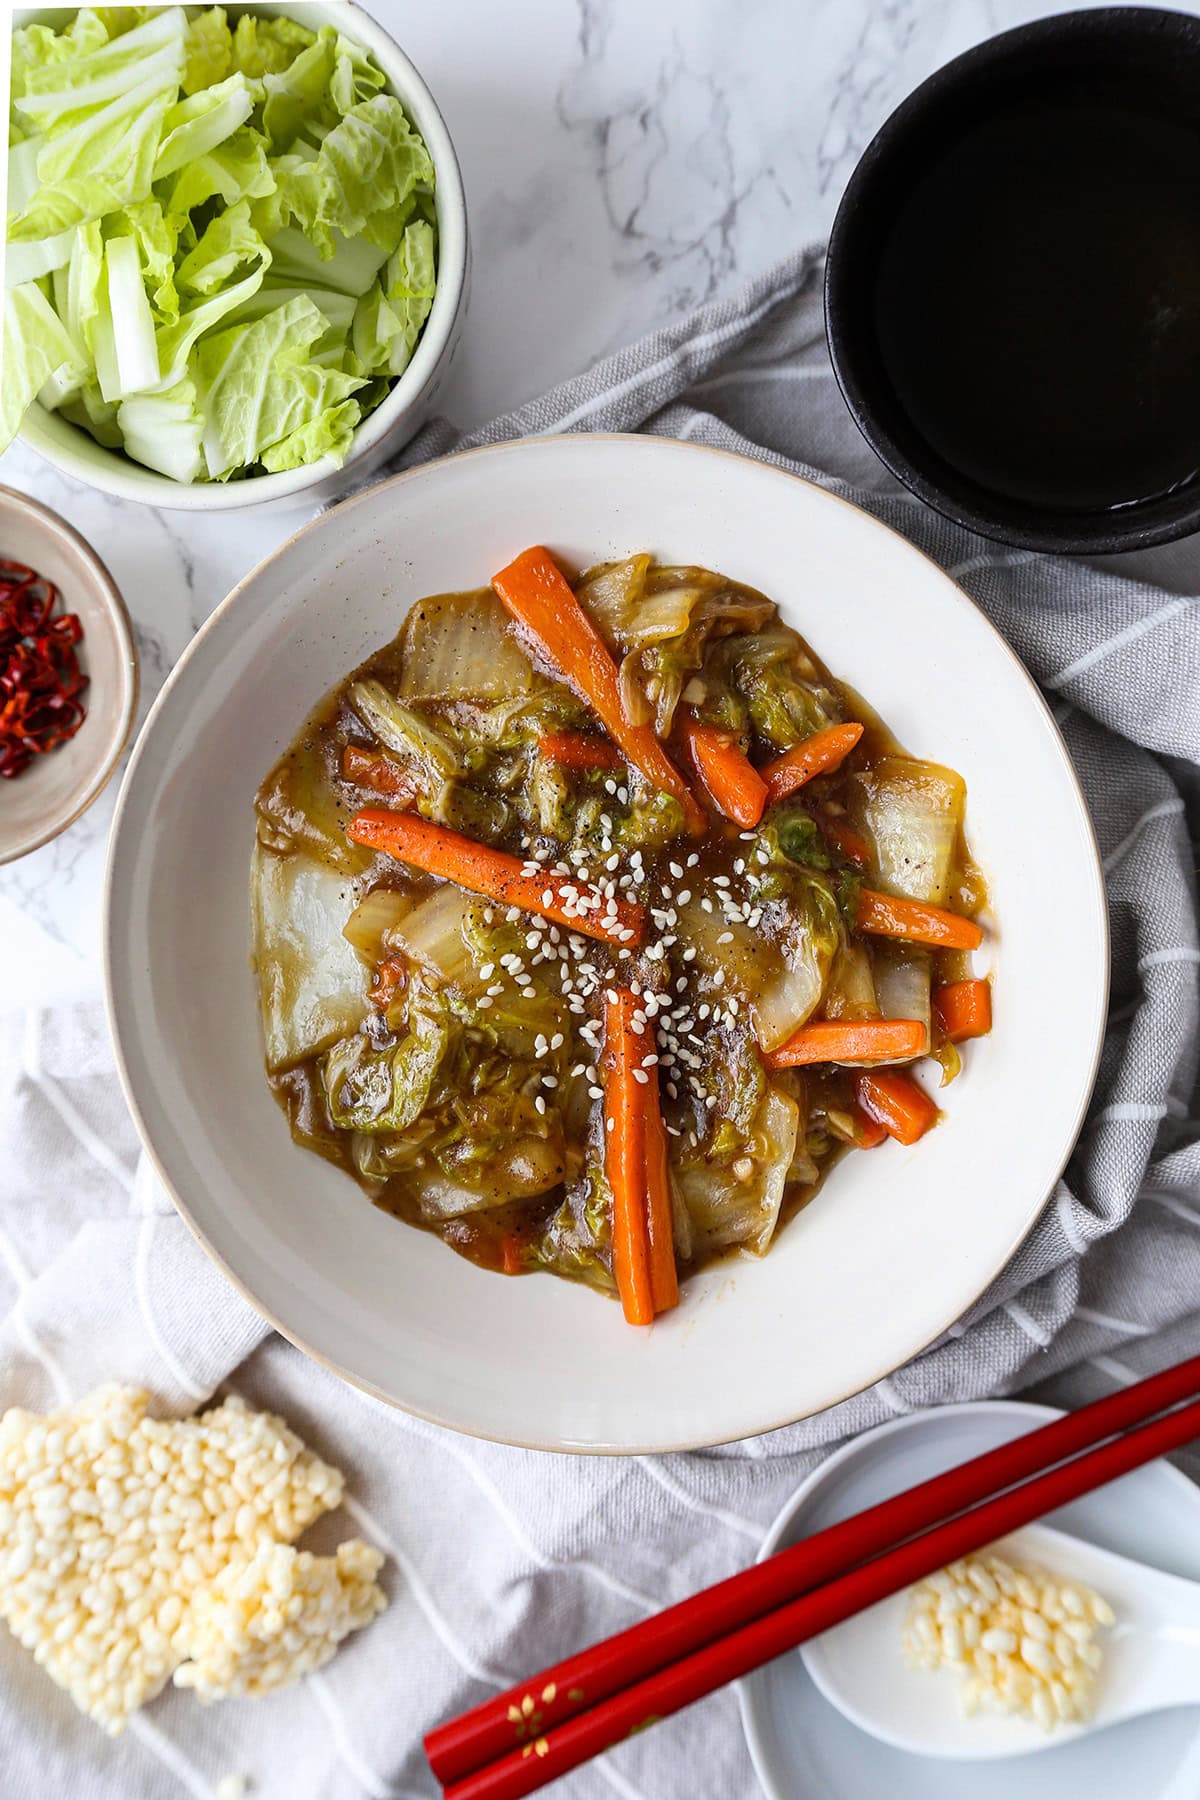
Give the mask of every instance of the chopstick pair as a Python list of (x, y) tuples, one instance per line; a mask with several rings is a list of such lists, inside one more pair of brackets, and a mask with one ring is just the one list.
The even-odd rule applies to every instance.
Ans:
[(891, 1498), (572, 1656), (428, 1734), (426, 1755), (449, 1800), (518, 1800), (643, 1729), (973, 1550), (1200, 1436), (1200, 1356), (1079, 1410)]

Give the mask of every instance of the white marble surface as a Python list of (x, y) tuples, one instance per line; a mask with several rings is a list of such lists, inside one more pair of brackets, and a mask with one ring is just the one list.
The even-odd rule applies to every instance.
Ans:
[[(514, 0), (502, 7), (480, 0), (369, 0), (370, 8), (413, 57), (440, 103), (462, 160), (474, 245), (475, 281), (464, 346), (446, 397), (446, 411), (463, 427), (483, 422), (644, 331), (738, 285), (789, 248), (824, 234), (858, 154), (899, 99), (938, 65), (986, 35), (1053, 9), (1037, 0)], [(304, 520), (304, 512), (202, 516), (153, 510), (114, 500), (63, 478), (17, 444), (0, 459), (0, 481), (28, 492), (63, 513), (99, 549), (125, 593), (140, 632), (144, 712), (167, 669), (227, 589)], [(100, 898), (105, 843), (114, 800), (113, 788), (56, 843), (0, 871), (0, 1005), (18, 1006), (98, 993)]]

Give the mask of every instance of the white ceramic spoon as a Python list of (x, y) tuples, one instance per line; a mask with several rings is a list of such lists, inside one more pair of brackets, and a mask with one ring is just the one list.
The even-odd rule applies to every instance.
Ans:
[(963, 1718), (957, 1704), (957, 1677), (953, 1672), (912, 1669), (902, 1657), (901, 1637), (908, 1604), (907, 1592), (896, 1595), (801, 1647), (807, 1670), (825, 1698), (865, 1732), (904, 1751), (938, 1758), (983, 1759), (1022, 1754), (1060, 1744), (1077, 1735), (1160, 1709), (1200, 1703), (1200, 1583), (1166, 1574), (1045, 1526), (1035, 1525), (1017, 1531), (994, 1546), (1015, 1562), (1033, 1564), (1090, 1587), (1109, 1601), (1116, 1615), (1116, 1626), (1098, 1634), (1104, 1657), (1095, 1690), (1093, 1717), (1087, 1725), (1061, 1724), (1049, 1733), (1022, 1717), (984, 1712)]

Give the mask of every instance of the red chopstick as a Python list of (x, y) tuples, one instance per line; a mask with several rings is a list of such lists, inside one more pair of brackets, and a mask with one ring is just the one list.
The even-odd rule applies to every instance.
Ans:
[(1194, 1400), (988, 1501), (785, 1604), (637, 1682), (447, 1787), (444, 1800), (519, 1800), (629, 1737), (964, 1555), (1200, 1436), (1200, 1400)]
[(429, 1733), (424, 1744), (432, 1770), (446, 1786), (512, 1750), (514, 1743), (538, 1737), (645, 1677), (909, 1537), (1200, 1392), (1200, 1356), (1082, 1408), (893, 1497), (564, 1660)]

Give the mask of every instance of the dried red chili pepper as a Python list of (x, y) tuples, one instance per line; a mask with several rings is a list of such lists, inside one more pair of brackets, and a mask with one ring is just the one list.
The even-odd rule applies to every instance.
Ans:
[(0, 557), (0, 779), (12, 779), (26, 770), (34, 756), (52, 751), (73, 736), (85, 719), (85, 707), (79, 698), (89, 680), (80, 668), (75, 648), (84, 635), (78, 615), (55, 612), (61, 598), (55, 585), (24, 564)]

